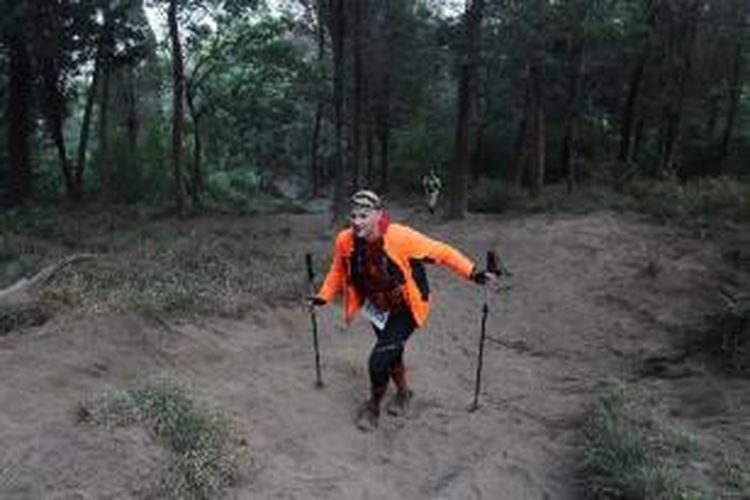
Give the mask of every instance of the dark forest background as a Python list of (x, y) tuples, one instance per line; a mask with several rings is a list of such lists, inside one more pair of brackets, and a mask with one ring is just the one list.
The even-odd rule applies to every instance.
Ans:
[[(181, 213), (215, 207), (245, 208), (262, 200), (297, 200), (328, 195), (339, 215), (346, 195), (357, 187), (368, 186), (395, 197), (420, 193), (422, 175), (435, 169), (446, 187), (445, 215), (461, 218), (468, 210), (504, 210), (515, 200), (544, 197), (572, 198), (596, 185), (612, 192), (659, 199), (663, 210), (685, 201), (686, 190), (720, 202), (743, 196), (750, 155), (750, 96), (747, 83), (750, 54), (749, 3), (744, 0), (474, 0), (465, 2), (426, 0), (309, 0), (262, 2), (247, 0), (3, 0), (0, 28), (0, 195), (4, 207), (55, 201), (166, 204)], [(707, 208), (705, 203), (690, 202), (693, 211)]]

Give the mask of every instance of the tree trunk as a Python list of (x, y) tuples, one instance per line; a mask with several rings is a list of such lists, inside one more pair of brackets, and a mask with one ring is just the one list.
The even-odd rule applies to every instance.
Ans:
[(620, 148), (618, 158), (620, 162), (625, 163), (631, 158), (631, 148), (636, 105), (647, 59), (650, 48), (648, 44), (639, 57), (628, 84), (628, 92), (623, 111), (623, 115), (620, 132)]
[(530, 108), (530, 89), (527, 81), (524, 85), (524, 96), (523, 107), (518, 127), (514, 148), (514, 156), (510, 173), (510, 180), (513, 191), (517, 194), (521, 192), (524, 173), (527, 169), (527, 138)]
[(113, 63), (114, 48), (114, 36), (112, 32), (112, 15), (109, 8), (105, 6), (104, 15), (104, 25), (101, 44), (102, 49), (100, 74), (101, 82), (99, 109), (99, 120), (98, 124), (99, 130), (99, 169), (101, 182), (100, 187), (102, 198), (109, 200), (114, 197), (114, 165), (110, 158), (108, 130), (109, 126), (110, 86)]
[(322, 122), (323, 106), (322, 102), (319, 100), (316, 106), (313, 129), (311, 148), (311, 180), (312, 184), (311, 195), (312, 198), (319, 198), (321, 191), (321, 163), (319, 155), (320, 131)]
[(20, 35), (14, 34), (7, 38), (9, 53), (8, 95), (6, 108), (7, 138), (7, 146), (9, 154), (9, 165), (8, 178), (10, 203), (14, 205), (22, 204), (31, 197), (33, 189), (33, 182), (30, 149), (30, 137), (32, 128), (31, 111), (32, 77), (31, 61), (25, 40)]
[(175, 198), (178, 214), (183, 216), (183, 181), (182, 167), (183, 115), (184, 89), (185, 88), (182, 50), (177, 17), (177, 0), (170, 0), (168, 11), (169, 36), (171, 41), (173, 72), (173, 103), (172, 138), (172, 161), (175, 186)]
[(330, 0), (330, 31), (333, 44), (334, 78), (334, 100), (335, 132), (334, 195), (332, 215), (332, 222), (336, 223), (343, 215), (345, 210), (345, 195), (343, 129), (344, 83), (345, 74), (344, 59), (345, 16), (344, 0)]
[(68, 198), (74, 202), (80, 200), (80, 193), (75, 192), (75, 185), (67, 156), (63, 127), (64, 123), (64, 99), (60, 90), (58, 81), (60, 76), (56, 67), (56, 62), (49, 56), (44, 56), (41, 65), (45, 97), (45, 107), (44, 112), (50, 134), (56, 149)]
[(736, 6), (736, 14), (735, 19), (741, 22), (736, 39), (736, 43), (734, 48), (732, 74), (729, 88), (728, 103), (728, 108), (719, 151), (719, 158), (720, 170), (723, 170), (723, 165), (728, 155), (740, 97), (742, 85), (742, 53), (744, 34), (746, 27), (745, 20), (747, 16), (748, 8), (747, 0), (738, 0)]
[(189, 112), (193, 123), (193, 140), (194, 144), (192, 168), (190, 178), (190, 194), (192, 202), (194, 208), (200, 209), (202, 205), (201, 200), (201, 196), (204, 190), (204, 184), (202, 168), (202, 149), (201, 122), (202, 112), (196, 109), (194, 92), (189, 84), (186, 88), (186, 95)]
[(545, 0), (536, 0), (536, 31), (533, 42), (530, 71), (532, 132), (533, 138), (530, 176), (530, 187), (529, 192), (532, 197), (537, 197), (541, 192), (544, 182), (546, 154), (545, 135), (545, 123), (543, 87), (543, 72), (545, 17)]
[(129, 64), (125, 69), (127, 77), (127, 81), (125, 85), (126, 122), (127, 135), (130, 151), (134, 154), (137, 150), (137, 142), (139, 129), (138, 104), (136, 84), (135, 68), (133, 64)]
[(580, 36), (576, 36), (576, 40), (571, 42), (573, 46), (570, 55), (568, 79), (568, 97), (565, 112), (565, 125), (563, 136), (562, 155), (560, 159), (560, 165), (565, 175), (565, 182), (568, 194), (573, 194), (573, 190), (575, 186), (576, 177), (574, 156), (575, 152), (575, 144), (577, 135), (579, 109), (580, 105), (578, 97), (579, 93), (579, 84), (581, 73), (581, 66), (583, 59), (583, 41)]
[[(373, 104), (373, 90), (371, 81), (376, 74), (373, 70), (371, 66), (368, 66), (368, 73), (363, 80), (364, 108), (365, 110), (364, 131), (365, 143), (366, 165), (365, 180), (367, 186), (374, 186), (374, 143), (375, 107)], [(368, 60), (372, 61), (373, 57), (372, 44), (372, 40), (369, 40), (368, 45), (370, 49), (367, 54)]]
[(569, 40), (568, 78), (567, 99), (565, 113), (565, 120), (561, 162), (561, 167), (566, 176), (567, 194), (572, 194), (575, 184), (575, 167), (573, 157), (575, 153), (575, 145), (577, 134), (580, 101), (579, 97), (580, 91), (580, 79), (582, 68), (584, 42), (582, 34), (582, 27), (589, 5), (587, 2), (583, 15), (577, 21)]
[[(321, 195), (322, 168), (322, 164), (319, 153), (320, 135), (323, 113), (323, 99), (322, 95), (318, 95), (317, 100), (313, 128), (311, 148), (311, 168), (310, 168), (312, 188), (311, 193), (312, 198), (317, 198)], [(317, 45), (317, 58), (318, 64), (322, 65), (325, 54), (325, 38), (324, 23), (322, 9), (322, 2), (325, 0), (316, 0), (315, 3), (316, 16), (315, 14)]]
[(382, 125), (382, 128), (379, 135), (380, 153), (380, 176), (379, 189), (381, 193), (388, 193), (389, 189), (390, 147), (390, 122), (386, 119)]
[(390, 178), (389, 174), (390, 166), (390, 159), (389, 154), (390, 150), (391, 130), (391, 80), (390, 69), (384, 66), (381, 84), (380, 97), (380, 101), (377, 105), (379, 109), (377, 116), (377, 133), (380, 150), (380, 171), (379, 190), (383, 193), (388, 193), (390, 186), (389, 187)]
[(367, 113), (368, 118), (366, 121), (366, 162), (367, 166), (366, 171), (366, 179), (367, 185), (373, 185), (374, 177), (374, 127), (374, 123), (371, 117), (373, 113)]
[(370, 80), (374, 82), (372, 90), (375, 135), (378, 143), (379, 155), (379, 188), (380, 193), (387, 193), (389, 189), (390, 177), (389, 179), (391, 140), (391, 85), (392, 57), (397, 56), (394, 52), (394, 25), (396, 21), (392, 7), (391, 0), (382, 0), (377, 4), (381, 10), (375, 17), (378, 19), (377, 30), (377, 48), (374, 59), (378, 60), (371, 70), (375, 76)]
[(75, 171), (75, 184), (78, 190), (83, 191), (83, 175), (86, 165), (86, 161), (89, 133), (91, 118), (99, 80), (99, 75), (101, 68), (101, 45), (97, 51), (95, 60), (92, 78), (88, 91), (84, 109), (80, 133)]
[(358, 0), (352, 3), (353, 19), (353, 32), (354, 40), (352, 45), (353, 51), (354, 73), (353, 118), (351, 134), (352, 134), (352, 146), (350, 167), (351, 181), (353, 190), (359, 189), (360, 181), (361, 137), (362, 121), (363, 97), (363, 43), (362, 39), (363, 23), (363, 18), (362, 11), (366, 6), (366, 0)]
[(463, 64), (461, 70), (458, 85), (458, 109), (456, 129), (454, 161), (449, 173), (448, 219), (463, 219), (466, 211), (467, 187), (467, 171), (469, 167), (469, 128), (471, 75), (467, 64)]
[[(489, 123), (486, 117), (488, 107), (489, 85), (489, 77), (486, 70), (481, 72), (477, 69), (475, 72), (476, 76), (476, 83), (474, 86), (476, 90), (474, 97), (474, 119), (476, 130), (473, 139), (473, 145), (471, 146), (470, 161), (472, 178), (477, 181), (483, 173), (485, 149), (484, 146), (484, 136)], [(470, 124), (472, 120), (470, 116)]]
[(472, 88), (476, 73), (478, 44), (480, 33), (480, 29), (484, 0), (473, 0), (467, 5), (464, 17), (464, 29), (465, 36), (463, 50), (459, 52), (460, 62), (457, 102), (458, 106), (454, 150), (454, 161), (449, 173), (448, 208), (447, 217), (453, 219), (460, 219), (464, 218), (467, 206), (467, 186), (470, 158), (470, 125), (472, 94)]
[(676, 159), (678, 152), (684, 100), (692, 63), (692, 55), (697, 28), (697, 23), (702, 2), (695, 1), (688, 6), (683, 8), (680, 13), (672, 12), (673, 17), (684, 16), (676, 27), (674, 56), (678, 61), (677, 66), (673, 69), (664, 113), (662, 137), (663, 137), (661, 162), (661, 172), (670, 175), (677, 174), (678, 167)]

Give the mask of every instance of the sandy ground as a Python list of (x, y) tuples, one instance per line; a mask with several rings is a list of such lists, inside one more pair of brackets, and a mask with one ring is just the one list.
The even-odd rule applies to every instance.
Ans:
[[(250, 461), (229, 497), (244, 499), (579, 499), (585, 496), (581, 472), (580, 429), (588, 407), (602, 391), (623, 381), (646, 385), (664, 393), (675, 417), (691, 428), (750, 457), (750, 390), (745, 382), (719, 378), (696, 356), (680, 356), (684, 343), (717, 304), (718, 287), (738, 278), (715, 244), (680, 230), (614, 215), (497, 217), (473, 215), (464, 223), (433, 221), (424, 214), (401, 210), (394, 217), (458, 247), (476, 259), (490, 247), (497, 250), (514, 274), (489, 294), (490, 311), (480, 410), (470, 413), (483, 297), (482, 290), (442, 269), (429, 268), (434, 307), (428, 325), (414, 334), (407, 350), (407, 366), (416, 397), (410, 418), (383, 417), (379, 429), (368, 435), (353, 426), (354, 411), (367, 394), (366, 361), (374, 336), (363, 320), (344, 329), (338, 304), (318, 311), (325, 389), (315, 389), (310, 317), (302, 304), (260, 304), (242, 320), (165, 321), (130, 314), (62, 315), (42, 327), (0, 339), (0, 499), (137, 498), (138, 488), (159, 476), (166, 462), (165, 452), (137, 427), (109, 431), (75, 423), (76, 402), (153, 377), (167, 376), (183, 383), (197, 399), (228, 414), (246, 443)], [(253, 232), (284, 224), (293, 230), (289, 251), (329, 255), (332, 235), (322, 214), (234, 220), (234, 224)]]

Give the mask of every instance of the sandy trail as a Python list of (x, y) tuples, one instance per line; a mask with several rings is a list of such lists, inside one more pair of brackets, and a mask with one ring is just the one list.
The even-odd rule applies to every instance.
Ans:
[[(672, 354), (685, 325), (697, 324), (711, 308), (725, 269), (718, 250), (677, 230), (610, 215), (508, 218), (473, 216), (463, 224), (431, 221), (422, 214), (398, 210), (395, 217), (456, 246), (477, 259), (489, 248), (497, 249), (514, 275), (492, 294), (480, 411), (470, 413), (483, 294), (480, 289), (441, 269), (429, 268), (434, 307), (428, 326), (413, 335), (405, 358), (416, 397), (413, 414), (408, 420), (384, 416), (376, 433), (360, 433), (353, 425), (354, 410), (367, 394), (366, 360), (374, 338), (364, 321), (344, 329), (339, 305), (318, 312), (325, 389), (315, 390), (310, 318), (301, 305), (263, 304), (241, 321), (211, 318), (192, 322), (166, 322), (129, 315), (103, 314), (93, 318), (72, 315), (25, 335), (0, 340), (0, 498), (122, 498), (133, 494), (133, 482), (144, 482), (158, 473), (164, 453), (136, 429), (94, 433), (73, 424), (74, 402), (151, 376), (169, 376), (186, 385), (197, 398), (228, 413), (247, 443), (251, 462), (230, 498), (337, 499), (577, 499), (585, 497), (580, 470), (580, 427), (588, 406), (601, 391), (621, 380), (631, 380), (645, 359)], [(322, 215), (288, 216), (282, 221), (293, 229), (288, 251), (329, 255), (332, 235)], [(247, 219), (247, 231), (279, 223), (278, 219)], [(733, 406), (731, 412), (742, 412), (750, 402), (749, 396)], [(646, 272), (648, 262), (656, 262), (660, 270), (655, 278)], [(698, 386), (701, 373), (688, 371), (686, 380)]]

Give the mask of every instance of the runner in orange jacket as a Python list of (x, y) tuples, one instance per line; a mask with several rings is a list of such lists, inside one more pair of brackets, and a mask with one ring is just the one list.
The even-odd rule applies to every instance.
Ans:
[(407, 384), (403, 359), (404, 346), (414, 329), (425, 324), (429, 311), (429, 288), (423, 263), (432, 262), (445, 266), (461, 276), (483, 285), (491, 276), (488, 272), (478, 270), (474, 263), (457, 250), (446, 244), (428, 237), (404, 225), (391, 223), (378, 195), (368, 190), (360, 190), (351, 197), (351, 226), (338, 234), (330, 269), (317, 295), (311, 298), (312, 305), (323, 305), (331, 301), (340, 290), (344, 293), (344, 319), (348, 324), (360, 309), (372, 323), (377, 339), (369, 357), (370, 397), (359, 413), (357, 425), (364, 430), (371, 430), (377, 427), (381, 404), (390, 379), (394, 381), (397, 391), (388, 406), (388, 412), (395, 415), (406, 413), (412, 393)]

